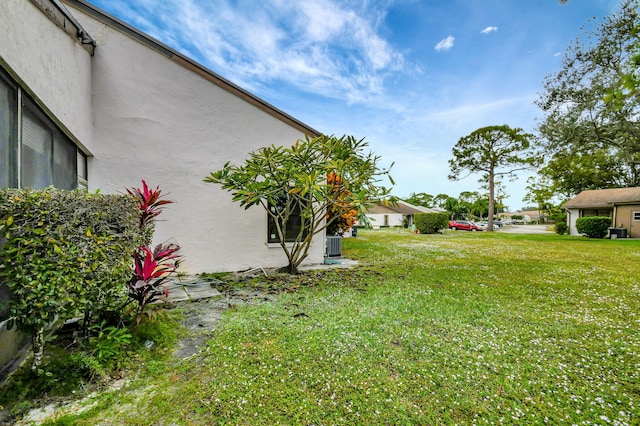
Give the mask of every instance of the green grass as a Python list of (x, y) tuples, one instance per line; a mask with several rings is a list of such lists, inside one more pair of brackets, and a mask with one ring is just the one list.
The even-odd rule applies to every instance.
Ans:
[(640, 418), (640, 290), (639, 285), (640, 241), (592, 240), (563, 236), (449, 232), (444, 235), (416, 235), (396, 230), (360, 231), (357, 238), (343, 240), (345, 254), (361, 262), (357, 269), (310, 273), (286, 282), (299, 284), (299, 290), (283, 292), (274, 302), (258, 302), (227, 311), (214, 337), (200, 356), (181, 361), (161, 359), (122, 390), (97, 396), (94, 407), (80, 413), (61, 414), (48, 424), (185, 424), (409, 424), (637, 424)]

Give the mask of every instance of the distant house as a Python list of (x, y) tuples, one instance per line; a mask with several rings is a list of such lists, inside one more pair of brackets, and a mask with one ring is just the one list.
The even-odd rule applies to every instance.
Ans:
[(619, 188), (583, 191), (566, 203), (563, 207), (568, 213), (567, 223), (569, 226), (570, 235), (579, 235), (576, 228), (576, 222), (578, 218), (590, 216), (608, 216), (612, 218), (612, 227), (626, 229), (627, 237), (640, 238), (640, 187), (632, 187), (630, 188)]
[(524, 210), (517, 213), (518, 214), (523, 216), (525, 224), (528, 223), (535, 222), (539, 222), (541, 219), (541, 215), (540, 211), (536, 210)]
[(388, 227), (400, 227), (405, 225), (405, 219), (407, 227), (411, 227), (414, 223), (414, 215), (421, 213), (435, 213), (444, 211), (442, 210), (413, 205), (399, 199), (395, 204), (377, 203), (368, 209), (366, 216), (373, 228)]
[(525, 210), (527, 211), (511, 212), (507, 212), (499, 213), (499, 217), (502, 219), (512, 219), (513, 216), (522, 216), (522, 222), (526, 224), (534, 222), (539, 222), (541, 218), (540, 212), (536, 210)]

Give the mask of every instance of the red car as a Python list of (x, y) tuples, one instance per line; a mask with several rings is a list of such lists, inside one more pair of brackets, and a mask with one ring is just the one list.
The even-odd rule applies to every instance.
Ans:
[(481, 230), (476, 224), (470, 221), (462, 220), (454, 220), (449, 222), (449, 228), (453, 230), (481, 231), (479, 230)]

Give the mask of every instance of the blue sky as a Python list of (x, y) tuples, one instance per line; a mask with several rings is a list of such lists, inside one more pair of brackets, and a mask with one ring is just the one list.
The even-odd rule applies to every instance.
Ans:
[[(556, 0), (223, 0), (90, 0), (95, 5), (195, 60), (217, 73), (323, 133), (340, 135), (347, 134), (366, 139), (375, 153), (382, 156), (384, 165), (396, 162), (391, 172), (396, 184), (394, 194), (403, 198), (413, 192), (444, 193), (457, 197), (460, 192), (480, 190), (476, 175), (454, 183), (447, 179), (451, 149), (460, 138), (481, 127), (505, 124), (532, 132), (541, 113), (533, 103), (541, 91), (545, 76), (559, 69), (563, 53), (571, 42), (583, 33), (582, 27), (593, 28), (589, 21), (596, 16), (598, 21), (617, 10), (620, 0), (572, 0), (563, 6)], [(513, 182), (504, 182), (508, 198), (506, 203), (513, 211), (524, 205), (526, 175)]]

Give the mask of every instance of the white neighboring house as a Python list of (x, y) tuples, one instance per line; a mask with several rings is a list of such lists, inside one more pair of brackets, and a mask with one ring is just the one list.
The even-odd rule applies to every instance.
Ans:
[[(84, 188), (110, 193), (123, 193), (126, 188), (140, 186), (142, 178), (152, 186), (159, 186), (175, 204), (168, 205), (157, 224), (155, 242), (171, 241), (180, 244), (184, 261), (180, 270), (190, 273), (243, 270), (251, 268), (285, 266), (287, 261), (279, 244), (267, 241), (269, 233), (266, 212), (257, 207), (246, 210), (231, 201), (231, 195), (216, 185), (203, 183), (203, 178), (229, 161), (241, 165), (250, 152), (267, 145), (291, 145), (306, 135), (317, 136), (319, 132), (136, 29), (110, 16), (84, 0), (0, 0), (0, 187), (26, 187), (41, 188), (52, 185), (65, 189)], [(8, 313), (0, 311), (0, 368), (19, 343), (3, 329)], [(318, 234), (304, 264), (323, 263), (325, 251), (325, 237)], [(0, 283), (0, 301), (7, 298), (6, 290)]]
[[(366, 216), (369, 221), (371, 226), (375, 229), (383, 227), (403, 227), (406, 219), (408, 227), (412, 226), (414, 222), (414, 215), (420, 213), (439, 213), (445, 210), (416, 206), (401, 200), (399, 200), (394, 204), (377, 203), (368, 209)], [(367, 224), (359, 223), (361, 226)]]

